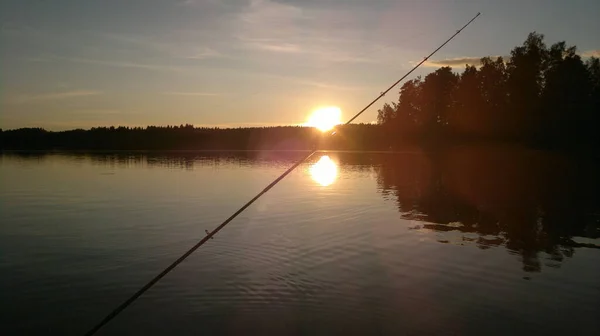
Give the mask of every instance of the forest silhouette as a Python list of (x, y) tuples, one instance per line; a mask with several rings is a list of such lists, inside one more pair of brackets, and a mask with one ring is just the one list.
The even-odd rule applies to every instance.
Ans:
[(437, 145), (448, 142), (461, 143), (476, 141), (486, 141), (519, 143), (538, 148), (593, 151), (600, 140), (600, 60), (594, 56), (584, 62), (574, 46), (567, 47), (566, 42), (559, 42), (547, 47), (543, 35), (533, 32), (527, 38), (522, 45), (514, 48), (506, 60), (502, 57), (486, 57), (481, 59), (479, 66), (467, 65), (461, 74), (454, 73), (450, 67), (442, 67), (423, 78), (417, 78), (407, 82), (401, 87), (399, 101), (384, 105), (378, 114), (378, 121), (383, 126), (388, 137), (385, 141), (392, 144), (415, 142)]
[(529, 34), (523, 44), (512, 49), (509, 57), (485, 57), (477, 64), (467, 65), (462, 73), (455, 73), (451, 67), (442, 67), (424, 77), (411, 80), (401, 85), (398, 102), (386, 103), (378, 112), (378, 124), (355, 124), (339, 126), (334, 137), (312, 128), (288, 126), (220, 129), (189, 125), (134, 127), (100, 127), (57, 132), (47, 131), (41, 128), (28, 128), (0, 131), (0, 149), (81, 149), (124, 150), (166, 150), (197, 149), (226, 150), (269, 149), (292, 150), (306, 149), (381, 150), (398, 149), (411, 145), (419, 145), (434, 149), (450, 144), (490, 142), (515, 143), (532, 147), (597, 155), (597, 144), (600, 140), (600, 59), (592, 57), (584, 61), (575, 48), (562, 41), (546, 47), (543, 35), (534, 32)]

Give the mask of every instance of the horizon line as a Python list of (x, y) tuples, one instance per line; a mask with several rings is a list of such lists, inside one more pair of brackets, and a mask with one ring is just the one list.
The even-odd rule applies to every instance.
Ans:
[[(13, 128), (7, 128), (7, 129), (0, 127), (0, 131), (5, 132), (32, 129), (37, 129), (49, 132), (61, 132), (81, 130), (86, 131), (90, 131), (94, 129), (99, 129), (103, 128), (110, 129), (111, 127), (115, 129), (121, 128), (136, 129), (136, 128), (147, 129), (152, 127), (159, 128), (179, 128), (189, 126), (191, 126), (195, 129), (218, 129), (222, 130), (235, 129), (275, 128), (280, 128), (287, 127), (291, 128), (295, 127), (302, 128), (315, 128), (314, 126), (310, 126), (305, 123), (298, 124), (256, 125), (253, 124), (236, 126), (223, 124), (209, 125), (182, 124), (150, 125), (141, 126), (137, 125), (123, 125), (101, 126), (92, 126), (87, 128), (79, 127), (67, 129), (49, 129), (38, 126), (29, 126)], [(377, 122), (361, 122), (359, 123), (350, 123), (350, 125), (377, 125)], [(337, 127), (346, 125), (344, 122), (335, 126)]]

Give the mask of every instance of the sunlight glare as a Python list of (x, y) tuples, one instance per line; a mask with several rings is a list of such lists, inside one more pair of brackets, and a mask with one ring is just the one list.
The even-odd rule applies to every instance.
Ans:
[(336, 164), (329, 156), (325, 155), (320, 158), (318, 162), (314, 163), (309, 169), (310, 174), (313, 180), (322, 186), (328, 186), (332, 184), (336, 180), (338, 173), (338, 169)]
[(324, 107), (316, 109), (309, 118), (305, 126), (315, 127), (323, 132), (333, 129), (337, 125), (341, 123), (341, 111), (339, 107), (333, 106), (328, 107)]

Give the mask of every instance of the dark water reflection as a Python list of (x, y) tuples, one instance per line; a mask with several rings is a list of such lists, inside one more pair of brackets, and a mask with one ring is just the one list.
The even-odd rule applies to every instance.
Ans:
[[(378, 182), (384, 194), (394, 198), (403, 217), (423, 223), (416, 223), (413, 229), (422, 229), (440, 232), (458, 232), (462, 234), (440, 239), (441, 243), (472, 245), (485, 249), (495, 246), (503, 246), (511, 252), (521, 255), (524, 270), (528, 272), (541, 272), (543, 263), (549, 267), (558, 267), (564, 259), (572, 257), (578, 247), (599, 249), (600, 245), (578, 237), (597, 239), (600, 235), (600, 180), (598, 166), (590, 162), (578, 161), (556, 154), (511, 147), (463, 147), (436, 153), (415, 153), (409, 156), (397, 155), (383, 161), (378, 174)], [(540, 258), (540, 252), (547, 254), (547, 258)]]
[(24, 163), (42, 163), (50, 159), (62, 158), (71, 162), (84, 162), (99, 166), (114, 167), (149, 166), (184, 169), (190, 169), (201, 166), (235, 164), (245, 166), (260, 164), (270, 166), (291, 163), (305, 155), (306, 151), (163, 151), (154, 151), (148, 152), (142, 151), (78, 152), (74, 151), (66, 152), (26, 151), (9, 151), (4, 153), (4, 157), (20, 161)]
[[(600, 183), (596, 164), (549, 153), (506, 147), (463, 147), (432, 154), (416, 150), (398, 153), (321, 152), (288, 177), (187, 260), (106, 328), (104, 335), (254, 334), (319, 335), (344, 334), (498, 334), (593, 334), (600, 326)], [(0, 313), (0, 335), (43, 334), (80, 335), (104, 315), (214, 227), (305, 153), (268, 151), (264, 152), (207, 152), (3, 153), (0, 157)]]
[[(453, 148), (440, 152), (428, 152), (417, 150), (395, 153), (359, 152), (325, 152), (314, 156), (319, 159), (324, 153), (347, 171), (362, 172), (375, 171), (378, 188), (385, 199), (394, 199), (402, 218), (415, 221), (409, 230), (430, 230), (440, 233), (461, 233), (457, 235), (440, 236), (439, 242), (484, 249), (501, 246), (522, 257), (523, 271), (540, 272), (544, 264), (548, 267), (558, 267), (563, 260), (572, 257), (578, 247), (600, 249), (600, 245), (592, 240), (600, 238), (600, 167), (597, 162), (573, 159), (560, 154), (506, 146), (470, 147)], [(191, 170), (200, 167), (267, 167), (285, 168), (304, 155), (306, 151), (172, 151), (162, 152), (71, 152), (59, 153), (37, 152), (11, 152), (4, 154), (28, 164), (35, 163), (43, 164), (47, 158), (62, 156), (73, 162), (87, 163), (103, 167), (151, 167)], [(547, 258), (540, 260), (540, 252), (547, 254)]]

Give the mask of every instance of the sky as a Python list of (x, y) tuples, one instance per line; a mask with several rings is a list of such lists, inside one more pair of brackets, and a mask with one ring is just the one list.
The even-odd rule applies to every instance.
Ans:
[[(478, 12), (483, 13), (478, 19), (406, 80), (429, 73), (441, 65), (453, 65), (457, 71), (483, 56), (506, 55), (533, 30), (544, 34), (548, 44), (563, 40), (577, 46), (582, 56), (597, 55), (600, 51), (600, 1), (596, 0), (413, 0), (70, 0), (1, 0), (0, 5), (0, 128), (41, 127), (54, 130), (116, 125), (131, 126), (188, 124), (220, 127), (294, 125), (302, 124), (313, 110), (321, 106), (340, 106), (343, 119), (348, 119), (437, 47)], [(356, 122), (376, 121), (377, 109), (385, 102), (398, 100), (395, 89), (365, 113)]]

